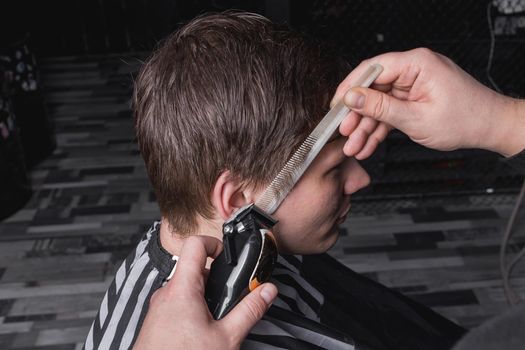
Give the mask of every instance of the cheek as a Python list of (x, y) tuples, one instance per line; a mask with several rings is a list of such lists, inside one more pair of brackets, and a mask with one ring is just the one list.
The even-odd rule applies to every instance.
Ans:
[(344, 196), (341, 182), (335, 177), (331, 178), (327, 178), (320, 182), (312, 186), (312, 195), (310, 199), (304, 202), (302, 213), (303, 217), (303, 221), (309, 223), (309, 227), (320, 230), (327, 229), (324, 226), (328, 224), (337, 214), (341, 201)]
[(279, 247), (281, 253), (295, 254), (300, 253), (317, 253), (325, 251), (324, 247), (330, 247), (338, 236), (334, 234), (334, 225), (345, 199), (343, 185), (340, 174), (316, 179), (316, 181), (305, 181), (293, 191), (289, 195), (278, 210), (274, 213), (274, 217), (279, 221), (274, 230)]
[(324, 235), (327, 226), (323, 220), (320, 214), (322, 206), (319, 206), (317, 198), (312, 198), (311, 200), (305, 201), (299, 205), (295, 206), (282, 206), (275, 216), (279, 221), (274, 230), (280, 252), (286, 254), (291, 254), (306, 253), (310, 251), (312, 246), (318, 246), (319, 236)]

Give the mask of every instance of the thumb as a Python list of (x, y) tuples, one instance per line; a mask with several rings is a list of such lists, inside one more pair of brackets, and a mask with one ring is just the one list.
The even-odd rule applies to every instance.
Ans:
[(256, 323), (262, 318), (276, 297), (278, 292), (276, 286), (270, 283), (265, 283), (251, 292), (238, 303), (222, 321), (225, 327), (230, 330), (235, 330), (238, 342), (242, 342)]
[(359, 114), (371, 117), (378, 121), (383, 122), (397, 128), (410, 116), (411, 101), (401, 100), (379, 91), (367, 88), (356, 87), (349, 90), (344, 97), (344, 103), (351, 109)]

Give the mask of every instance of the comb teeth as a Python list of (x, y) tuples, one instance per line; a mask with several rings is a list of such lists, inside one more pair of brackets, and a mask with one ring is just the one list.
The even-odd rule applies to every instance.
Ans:
[(271, 215), (277, 208), (280, 203), (279, 198), (284, 198), (283, 194), (291, 189), (294, 185), (298, 177), (302, 174), (301, 167), (305, 165), (304, 161), (316, 143), (317, 139), (310, 134), (293, 155), (287, 162), (263, 193), (256, 203), (257, 206)]
[[(314, 129), (280, 171), (256, 202), (255, 205), (270, 215), (276, 210), (289, 192), (326, 143), (350, 110), (346, 106), (342, 100), (341, 100), (330, 110)], [(383, 67), (378, 64), (372, 64), (357, 81), (354, 86), (369, 87), (382, 71)]]

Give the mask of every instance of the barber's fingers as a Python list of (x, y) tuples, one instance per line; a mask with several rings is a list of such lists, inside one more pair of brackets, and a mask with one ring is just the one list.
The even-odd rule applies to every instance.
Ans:
[(357, 154), (364, 146), (366, 144), (367, 140), (377, 127), (378, 123), (377, 121), (371, 118), (367, 117), (362, 117), (359, 123), (355, 129), (350, 133), (349, 138), (345, 144), (343, 151), (347, 156), (353, 156)]
[(392, 128), (388, 125), (384, 123), (378, 122), (371, 118), (367, 117), (363, 117), (355, 112), (351, 112), (343, 121), (340, 127), (340, 131), (343, 136), (350, 136), (342, 149), (346, 156), (354, 156), (359, 160), (368, 158), (374, 151), (380, 142), (384, 141), (389, 132)]
[[(191, 236), (185, 239), (177, 264), (176, 274), (173, 278), (173, 284), (180, 284), (186, 286), (201, 286), (203, 293), (204, 284), (203, 277), (205, 274), (206, 257), (216, 258), (222, 250), (222, 242), (216, 238), (208, 236)], [(181, 290), (185, 290), (185, 288), (181, 288)]]
[(386, 123), (395, 128), (402, 129), (406, 122), (416, 115), (416, 107), (413, 101), (401, 100), (388, 94), (367, 88), (352, 88), (344, 97), (345, 104), (355, 112), (372, 118), (380, 122)]
[(375, 131), (369, 136), (365, 145), (355, 156), (356, 159), (361, 160), (365, 159), (371, 156), (376, 149), (379, 144), (385, 139), (389, 132), (392, 128), (388, 125), (380, 122)]
[(276, 297), (278, 292), (276, 286), (271, 283), (264, 283), (246, 296), (220, 321), (221, 325), (226, 331), (235, 330), (232, 334), (234, 342), (239, 344), (248, 334), (255, 325), (264, 315)]
[(413, 85), (421, 70), (421, 63), (436, 55), (432, 51), (422, 48), (418, 48), (413, 50), (402, 52), (393, 52), (385, 53), (363, 61), (341, 82), (337, 89), (331, 102), (331, 106), (338, 102), (348, 91), (371, 65), (376, 63), (382, 65), (384, 69), (374, 82), (372, 88), (382, 91), (389, 89), (392, 85), (401, 90), (409, 89)]
[(344, 136), (348, 136), (357, 128), (360, 123), (362, 116), (359, 114), (355, 112), (352, 111), (344, 118), (339, 127), (339, 132)]

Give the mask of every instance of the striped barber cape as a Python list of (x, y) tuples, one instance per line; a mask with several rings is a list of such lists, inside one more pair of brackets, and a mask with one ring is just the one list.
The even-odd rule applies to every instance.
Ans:
[[(418, 304), (402, 295), (348, 269), (327, 254), (305, 256), (280, 256), (271, 281), (278, 287), (279, 295), (266, 315), (258, 322), (242, 345), (242, 349), (378, 349), (449, 349), (464, 334), (465, 330), (427, 308)], [(132, 347), (138, 335), (147, 311), (151, 295), (163, 285), (176, 263), (176, 259), (160, 246), (160, 222), (156, 222), (118, 269), (114, 279), (105, 295), (85, 342), (84, 349), (128, 349)]]

